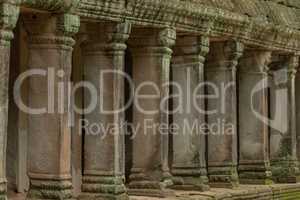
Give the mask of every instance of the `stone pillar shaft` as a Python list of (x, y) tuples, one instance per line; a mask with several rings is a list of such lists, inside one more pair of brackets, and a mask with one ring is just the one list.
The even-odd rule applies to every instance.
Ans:
[[(90, 37), (84, 45), (84, 54), (85, 80), (92, 84), (96, 89), (97, 94), (91, 94), (89, 90), (85, 90), (85, 108), (89, 107), (93, 97), (97, 99), (96, 105), (94, 109), (85, 113), (86, 126), (91, 126), (96, 123), (99, 127), (106, 127), (103, 129), (98, 129), (95, 133), (91, 127), (85, 129), (84, 157), (83, 192), (81, 199), (101, 198), (118, 199), (128, 199), (124, 183), (125, 173), (125, 166), (124, 153), (125, 149), (124, 130), (124, 78), (123, 74), (126, 45), (125, 43), (129, 36), (130, 30), (130, 24), (126, 22), (115, 25), (97, 25), (94, 30), (89, 30)], [(98, 36), (103, 34), (103, 38)]]
[(297, 144), (296, 121), (296, 107), (295, 84), (295, 78), (299, 64), (299, 57), (295, 55), (290, 56), (279, 56), (280, 61), (275, 61), (274, 66), (276, 69), (273, 70), (272, 77), (272, 85), (270, 93), (271, 112), (271, 117), (272, 123), (270, 123), (271, 132), (270, 139), (270, 150), (272, 174), (276, 182), (285, 183), (296, 183), (299, 178), (299, 169), (297, 155)]
[(204, 65), (205, 57), (209, 50), (209, 38), (204, 36), (200, 37), (194, 36), (183, 36), (177, 38), (177, 43), (174, 49), (174, 56), (172, 60), (173, 88), (173, 92), (172, 96), (177, 96), (177, 98), (173, 98), (173, 108), (171, 111), (173, 115), (173, 121), (172, 125), (180, 128), (173, 133), (173, 155), (172, 172), (174, 184), (173, 188), (177, 189), (198, 190), (206, 190), (210, 187), (206, 186), (208, 182), (206, 166), (206, 145), (205, 132), (198, 129), (200, 127), (205, 123), (205, 117), (204, 113), (205, 109), (205, 105), (204, 98), (199, 98), (195, 95), (204, 95), (204, 87), (200, 87), (204, 80)]
[[(238, 183), (237, 161), (238, 157), (237, 124), (237, 97), (236, 74), (236, 67), (238, 63), (238, 59), (242, 56), (243, 50), (243, 46), (241, 43), (233, 41), (229, 41), (227, 42), (219, 42), (211, 44), (211, 50), (206, 62), (205, 67), (207, 86), (207, 92), (209, 96), (213, 96), (217, 94), (217, 98), (209, 98), (207, 101), (207, 120), (209, 129), (208, 132), (208, 171), (210, 184), (215, 187), (236, 187)], [(222, 127), (216, 129), (212, 127)]]
[(267, 120), (269, 116), (268, 101), (268, 66), (271, 60), (271, 52), (267, 51), (261, 51), (249, 50), (244, 55), (239, 64), (239, 141), (239, 177), (241, 183), (254, 184), (267, 184), (271, 183), (270, 159), (269, 152), (269, 130)]
[(30, 13), (24, 17), (26, 28), (29, 33), (29, 66), (33, 73), (37, 73), (29, 77), (29, 108), (35, 109), (35, 112), (29, 110), (28, 117), (29, 136), (28, 141), (28, 173), (30, 180), (30, 189), (26, 199), (72, 199), (71, 166), (70, 158), (71, 156), (71, 134), (69, 125), (70, 103), (70, 78), (72, 66), (71, 62), (72, 56), (72, 46), (75, 42), (70, 36), (78, 30), (79, 26), (79, 17), (67, 14), (56, 16), (57, 15), (40, 14), (34, 17)]
[(0, 53), (1, 57), (0, 62), (0, 77), (1, 75), (0, 84), (0, 147), (1, 145), (0, 152), (0, 200), (7, 200), (7, 189), (6, 168), (6, 149), (7, 143), (8, 107), (8, 87), (9, 83), (10, 51), (11, 46), (10, 45), (10, 41), (13, 39), (14, 35), (12, 31), (15, 27), (18, 19), (19, 13), (19, 8), (15, 5), (8, 3), (0, 3), (0, 10), (2, 14), (1, 16), (0, 37)]
[[(165, 84), (169, 82), (170, 62), (172, 51), (170, 47), (174, 44), (176, 33), (173, 29), (168, 28), (158, 32), (154, 31), (144, 31), (133, 34), (132, 46), (133, 66), (133, 78), (136, 91), (133, 113), (133, 126), (138, 129), (133, 133), (133, 166), (131, 170), (129, 189), (132, 194), (151, 196), (165, 196), (166, 192), (166, 187), (171, 184), (168, 161), (169, 142), (168, 139), (168, 101), (166, 98), (169, 94), (169, 87)], [(144, 34), (140, 39), (141, 34)]]
[(296, 114), (295, 112), (296, 126), (296, 144), (297, 148), (296, 149), (296, 153), (298, 161), (300, 161), (300, 127), (299, 118), (300, 120), (300, 73), (299, 66), (297, 72), (295, 75), (295, 106)]

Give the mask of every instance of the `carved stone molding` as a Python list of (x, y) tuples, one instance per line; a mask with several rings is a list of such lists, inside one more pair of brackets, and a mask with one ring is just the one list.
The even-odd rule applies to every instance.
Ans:
[(278, 49), (291, 52), (299, 49), (300, 31), (296, 30), (299, 25), (297, 18), (299, 15), (299, 9), (290, 8), (292, 6), (296, 8), (300, 4), (289, 1), (282, 1), (280, 5), (275, 2), (270, 1), (248, 0), (249, 1), (241, 0), (233, 3), (232, 0), (225, 2), (221, 1), (210, 3), (200, 1), (184, 1), (172, 0), (168, 1), (140, 0), (132, 0), (128, 1), (122, 0), (106, 1), (84, 0), (53, 0), (49, 1), (43, 0), (23, 0), (18, 3), (27, 7), (58, 13), (67, 12), (77, 14), (84, 17), (117, 21), (121, 21), (125, 19), (131, 20), (133, 24), (151, 25), (156, 27), (171, 26), (177, 29), (187, 32), (196, 32), (199, 34), (207, 34), (220, 37), (229, 36), (238, 39), (246, 44), (255, 45), (275, 50)]
[(32, 8), (54, 12), (59, 13), (72, 12), (74, 13), (80, 1), (81, 0), (20, 0), (22, 4), (23, 5), (27, 7)]
[[(173, 0), (165, 1), (145, 0), (115, 1), (108, 4), (101, 2), (90, 0), (80, 2), (78, 15), (96, 19), (106, 19), (115, 20), (130, 19), (133, 24), (159, 27), (168, 26), (172, 26), (178, 30), (188, 33), (208, 34), (210, 36), (225, 37), (231, 37), (237, 39), (246, 44), (258, 46), (274, 50), (279, 49), (291, 52), (299, 49), (300, 31), (297, 30), (298, 24), (297, 16), (299, 16), (299, 9), (295, 9), (280, 5), (271, 1), (250, 0), (228, 1), (213, 1), (213, 3), (194, 1), (185, 1)], [(227, 9), (228, 5), (234, 5), (233, 8)]]

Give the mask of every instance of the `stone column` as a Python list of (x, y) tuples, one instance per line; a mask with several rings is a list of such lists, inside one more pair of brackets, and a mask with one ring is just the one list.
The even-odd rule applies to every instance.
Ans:
[(238, 149), (237, 126), (237, 96), (236, 73), (236, 67), (238, 63), (238, 59), (242, 56), (243, 50), (243, 44), (235, 41), (228, 41), (226, 42), (216, 42), (211, 44), (211, 50), (207, 58), (207, 62), (205, 64), (205, 70), (207, 85), (207, 93), (211, 98), (207, 98), (207, 112), (208, 134), (208, 172), (210, 184), (214, 187), (228, 187), (230, 188), (238, 186), (238, 174), (237, 169)]
[(300, 118), (300, 70), (298, 69), (296, 74), (295, 75), (295, 100), (296, 118), (296, 128), (297, 144), (296, 143), (297, 148), (296, 152), (297, 154), (297, 158), (299, 162), (300, 160), (300, 127), (300, 122), (299, 124)]
[(174, 184), (173, 188), (177, 189), (200, 190), (209, 190), (206, 166), (206, 145), (205, 130), (198, 129), (205, 124), (205, 99), (195, 95), (204, 95), (204, 65), (205, 57), (209, 50), (209, 38), (204, 36), (200, 37), (194, 36), (183, 36), (177, 38), (177, 43), (174, 49), (174, 56), (172, 59), (172, 73), (174, 85), (172, 90), (173, 102), (173, 107), (172, 111), (173, 117), (172, 127), (178, 127), (179, 129), (174, 130), (173, 137), (173, 155), (172, 172)]
[(72, 67), (72, 47), (75, 41), (70, 37), (78, 31), (80, 22), (78, 17), (70, 14), (57, 15), (40, 13), (38, 14), (28, 14), (24, 15), (24, 19), (29, 36), (29, 61), (28, 65), (32, 73), (29, 77), (29, 108), (35, 110), (28, 110), (28, 127), (29, 131), (28, 144), (28, 175), (30, 179), (30, 189), (26, 199), (72, 199), (71, 166), (71, 133), (69, 124), (70, 104), (70, 78)]
[(0, 70), (0, 121), (0, 155), (0, 199), (3, 200), (7, 199), (7, 190), (6, 167), (6, 154), (7, 136), (8, 114), (8, 97), (9, 77), (10, 57), (11, 43), (10, 43), (14, 36), (12, 31), (15, 27), (18, 19), (19, 13), (19, 8), (15, 5), (9, 3), (5, 3), (1, 2), (0, 7), (1, 15), (0, 38), (0, 56), (1, 54), (0, 65), (1, 69)]
[(295, 84), (295, 78), (299, 64), (299, 57), (294, 55), (290, 56), (279, 56), (279, 60), (275, 61), (272, 75), (272, 86), (270, 91), (271, 115), (271, 119), (270, 126), (271, 130), (270, 141), (270, 148), (271, 166), (273, 178), (276, 182), (283, 183), (294, 183), (298, 182), (300, 176), (297, 155), (297, 144), (296, 121), (296, 107)]
[(138, 30), (131, 36), (135, 37), (131, 41), (133, 61), (133, 76), (136, 92), (133, 113), (133, 166), (131, 170), (129, 189), (131, 194), (150, 196), (159, 196), (161, 197), (166, 195), (166, 187), (172, 184), (169, 170), (168, 155), (169, 148), (168, 113), (168, 104), (169, 86), (165, 84), (169, 82), (170, 68), (170, 62), (172, 51), (170, 47), (174, 45), (176, 36), (175, 30), (167, 28), (160, 31), (152, 30)]
[(268, 66), (271, 60), (271, 51), (255, 50), (248, 50), (244, 55), (240, 61), (239, 68), (239, 148), (239, 177), (241, 183), (252, 184), (267, 184), (271, 183), (270, 159), (269, 152), (269, 130), (267, 120), (269, 116), (268, 101), (269, 96), (268, 93)]
[[(91, 26), (87, 25), (87, 31), (89, 38), (83, 47), (84, 61), (84, 73), (85, 81), (92, 84), (97, 89), (97, 94), (92, 94), (90, 90), (85, 90), (84, 95), (86, 110), (93, 101), (92, 98), (96, 98), (96, 108), (85, 113), (85, 122), (84, 157), (83, 182), (81, 199), (128, 199), (124, 182), (125, 178), (124, 169), (125, 162), (124, 154), (125, 148), (124, 131), (126, 127), (124, 127), (124, 75), (123, 77), (126, 45), (125, 43), (129, 36), (131, 28), (130, 24), (126, 22), (115, 25), (111, 24), (98, 24)], [(95, 128), (95, 125), (102, 128)]]

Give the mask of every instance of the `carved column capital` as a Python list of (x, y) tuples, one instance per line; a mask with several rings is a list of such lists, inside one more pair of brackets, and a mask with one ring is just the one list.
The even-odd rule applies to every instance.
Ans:
[(209, 53), (210, 49), (210, 41), (209, 37), (205, 36), (200, 36), (202, 37), (198, 37), (198, 55), (204, 57), (205, 59), (205, 56)]
[(71, 14), (62, 14), (57, 17), (57, 32), (59, 35), (68, 36), (70, 37), (77, 33), (79, 30), (80, 24), (80, 20), (79, 16)]
[(224, 51), (227, 56), (228, 56), (228, 60), (229, 62), (227, 67), (233, 69), (235, 69), (238, 64), (238, 61), (243, 54), (244, 50), (244, 46), (243, 43), (236, 41), (234, 41), (230, 40), (232, 41), (227, 41)]
[(127, 21), (123, 22), (113, 26), (112, 27), (112, 31), (107, 34), (108, 36), (108, 47), (107, 45), (108, 50), (117, 51), (125, 51), (127, 47), (127, 45), (125, 44), (129, 37), (131, 32), (131, 23), (130, 23)]
[(201, 56), (205, 57), (209, 51), (210, 49), (210, 42), (209, 37), (203, 36), (178, 36), (176, 43), (176, 44), (174, 47), (174, 55), (177, 56), (185, 56), (194, 55)]
[(269, 69), (269, 65), (271, 62), (272, 52), (268, 51), (264, 51), (262, 52), (254, 53), (255, 60), (254, 60), (259, 68), (260, 71), (263, 72), (268, 73)]
[(236, 66), (238, 65), (238, 61), (243, 54), (244, 50), (244, 44), (238, 41), (230, 40), (229, 41), (221, 42), (216, 42), (211, 44), (211, 49), (210, 53), (207, 58), (207, 69), (210, 70), (236, 70)]
[(71, 49), (75, 42), (72, 37), (76, 33), (78, 32), (80, 25), (80, 20), (78, 16), (70, 14), (53, 15), (49, 14), (40, 14), (36, 15), (31, 13), (24, 15), (25, 27), (29, 33), (30, 44), (33, 48), (34, 45), (54, 45), (59, 46), (64, 49)]
[(19, 14), (19, 7), (12, 1), (6, 1), (8, 2), (0, 3), (0, 52), (1, 58), (0, 75), (1, 79), (0, 84), (0, 107), (2, 107), (6, 105), (8, 100), (8, 84), (9, 74), (8, 76), (9, 70), (10, 48), (10, 43), (14, 36), (13, 30), (16, 26)]
[(240, 66), (240, 72), (247, 73), (268, 73), (269, 71), (269, 65), (271, 64), (272, 60), (272, 51), (264, 50), (254, 50), (250, 49), (252, 50), (246, 50), (243, 57), (240, 61), (239, 68)]
[(132, 53), (136, 56), (154, 55), (155, 56), (168, 56), (170, 59), (173, 52), (171, 48), (175, 43), (176, 37), (176, 33), (175, 29), (171, 28), (158, 29), (146, 28), (135, 28), (133, 31), (132, 37), (130, 38), (129, 43), (132, 48)]
[(169, 48), (173, 46), (175, 44), (176, 38), (176, 30), (172, 28), (166, 28), (164, 29), (160, 31), (159, 31), (157, 39), (158, 39), (158, 44), (164, 47), (169, 47)]
[(131, 31), (131, 23), (127, 21), (124, 22), (120, 23), (119, 23), (115, 25), (110, 26), (110, 29), (108, 33), (107, 32), (108, 41), (114, 43), (125, 43), (128, 39), (130, 35)]
[(163, 56), (168, 56), (170, 59), (173, 52), (171, 48), (172, 47), (175, 45), (176, 37), (176, 30), (172, 28), (166, 28), (161, 30), (160, 30), (157, 35), (157, 43), (158, 47), (156, 47), (148, 49), (148, 50), (152, 51), (156, 54), (159, 54)]
[(20, 11), (19, 10), (19, 6), (15, 4), (12, 2), (7, 2), (3, 3), (0, 3), (0, 45), (9, 45), (14, 36), (13, 31), (13, 30), (15, 27), (16, 26)]
[(278, 55), (273, 57), (273, 61), (271, 65), (270, 75), (273, 79), (273, 83), (278, 87), (285, 87), (291, 83), (292, 80), (293, 82), (295, 78), (298, 71), (299, 63), (299, 55), (293, 54), (291, 55)]
[(174, 48), (174, 55), (172, 59), (173, 66), (186, 67), (192, 67), (194, 66), (199, 67), (199, 64), (203, 65), (205, 61), (205, 58), (208, 53), (210, 48), (209, 45), (210, 45), (209, 38), (205, 36), (182, 36), (177, 38), (176, 44)]
[(293, 77), (293, 79), (296, 75), (298, 71), (299, 65), (299, 55), (290, 55), (292, 56), (288, 56), (286, 63), (288, 72), (290, 77)]
[(84, 38), (82, 45), (86, 52), (109, 51), (125, 51), (127, 47), (126, 42), (128, 39), (130, 35), (131, 31), (131, 24), (127, 21), (124, 22), (115, 24), (109, 23), (104, 23), (84, 24), (82, 27), (81, 32), (82, 38)]

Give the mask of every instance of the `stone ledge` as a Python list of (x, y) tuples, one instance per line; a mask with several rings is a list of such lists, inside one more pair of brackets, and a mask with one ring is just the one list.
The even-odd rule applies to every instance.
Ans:
[[(163, 198), (165, 200), (241, 200), (245, 199), (250, 200), (300, 200), (300, 184), (289, 184), (283, 185), (285, 184), (279, 185), (262, 186), (264, 185), (242, 185), (236, 189), (221, 189), (213, 188), (209, 191), (205, 192), (190, 191), (192, 192), (182, 191), (176, 191), (175, 196), (171, 196), (167, 198)], [(10, 192), (8, 200), (25, 200), (25, 194), (17, 194)], [(129, 200), (161, 200), (161, 198), (136, 196), (131, 196)]]
[[(286, 185), (272, 185), (268, 186), (258, 185), (242, 185), (236, 189), (221, 189), (213, 188), (207, 192), (200, 192), (192, 191), (194, 192), (177, 191), (176, 196), (167, 198), (167, 200), (240, 200), (244, 199), (251, 200), (268, 200), (266, 199), (275, 200), (296, 200), (300, 199), (300, 184), (288, 184)], [(134, 196), (130, 198), (133, 200), (158, 200), (161, 198), (137, 197)]]

